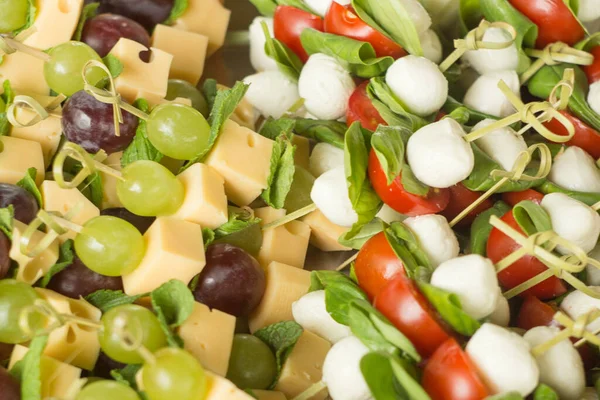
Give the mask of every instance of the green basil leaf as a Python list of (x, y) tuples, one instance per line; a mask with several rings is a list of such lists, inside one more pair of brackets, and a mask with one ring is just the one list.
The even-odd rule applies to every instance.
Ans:
[(449, 95), (442, 109), (446, 114), (452, 114), (455, 110), (460, 109), (460, 113), (468, 112), (468, 118), (467, 122), (458, 121), (458, 122), (467, 125), (474, 125), (481, 121), (486, 119), (490, 119), (497, 120), (498, 118), (472, 109), (466, 106)]
[(405, 225), (401, 222), (392, 222), (388, 230), (392, 233), (395, 238), (403, 243), (411, 254), (419, 266), (425, 267), (431, 271), (434, 269), (426, 253), (422, 249), (417, 236)]
[[(121, 165), (123, 168), (136, 161), (143, 160), (148, 160), (158, 162), (165, 156), (151, 143), (147, 135), (147, 122), (139, 118), (138, 126), (133, 140), (124, 151), (121, 160)], [(140, 98), (135, 101), (134, 106), (145, 113), (149, 113), (150, 109), (149, 103), (144, 99)]]
[(480, 7), (480, 0), (460, 0), (459, 13), (459, 19), (461, 31), (461, 36), (466, 35), (470, 31), (478, 26), (483, 17)]
[(273, 16), (278, 4), (275, 0), (250, 0), (250, 1), (256, 8), (261, 15), (271, 17)]
[(166, 25), (171, 25), (186, 12), (189, 6), (189, 0), (175, 0), (169, 16), (167, 20), (162, 23)]
[(270, 116), (264, 123), (260, 129), (259, 134), (270, 139), (275, 140), (282, 135), (286, 137), (291, 140), (293, 136), (293, 131), (296, 123), (295, 119), (287, 118), (274, 119)]
[(501, 393), (496, 395), (490, 396), (487, 397), (486, 400), (524, 400), (524, 397), (518, 392), (509, 392), (507, 393)]
[(540, 383), (536, 389), (533, 394), (533, 400), (559, 400), (559, 397), (557, 393), (550, 387), (542, 383)]
[(294, 130), (296, 134), (300, 135), (313, 140), (330, 144), (340, 149), (344, 149), (344, 140), (345, 134), (348, 128), (344, 123), (337, 121), (316, 120), (310, 119), (296, 119)]
[(486, 256), (487, 252), (486, 250), (488, 238), (493, 228), (489, 221), (492, 215), (500, 218), (512, 208), (502, 201), (497, 201), (493, 207), (479, 214), (475, 219), (471, 226), (470, 235), (470, 252), (474, 254), (478, 254), (482, 256)]
[(271, 157), (270, 172), (267, 182), (267, 187), (263, 192), (261, 196), (264, 201), (270, 206), (276, 209), (284, 208), (285, 200), (291, 188), (295, 170), (294, 156), (296, 148), (283, 134), (277, 138), (274, 144)]
[(34, 24), (37, 14), (36, 0), (27, 0), (29, 6), (28, 11), (27, 17), (25, 25), (16, 30), (12, 32), (12, 35), (15, 36), (19, 34), (21, 32), (29, 28)]
[(43, 201), (42, 196), (37, 186), (35, 180), (37, 173), (37, 169), (32, 167), (28, 169), (25, 175), (21, 180), (16, 183), (16, 185), (24, 189), (34, 196), (40, 208), (43, 208)]
[[(7, 117), (6, 110), (11, 103), (13, 102), (15, 95), (14, 91), (13, 91), (9, 80), (8, 79), (3, 82), (3, 92), (0, 96), (0, 136), (4, 136), (9, 134), (12, 127)], [(1, 56), (0, 58), (0, 65), (1, 63)]]
[(444, 117), (442, 118), (451, 118), (458, 122), (460, 124), (464, 126), (468, 123), (471, 117), (470, 111), (467, 107), (461, 106), (462, 107), (457, 107)]
[(101, 60), (103, 61), (103, 62), (106, 66), (110, 72), (111, 76), (114, 78), (116, 78), (123, 72), (124, 66), (123, 64), (118, 58), (111, 54), (109, 54)]
[(584, 192), (579, 192), (565, 189), (549, 181), (545, 181), (540, 185), (535, 188), (544, 194), (557, 193), (561, 193), (565, 194), (590, 206), (592, 206), (600, 201), (600, 193), (596, 192), (592, 192), (588, 193)]
[(389, 355), (384, 353), (372, 352), (365, 355), (361, 360), (360, 365), (361, 371), (372, 395), (375, 400), (392, 400), (403, 399), (398, 392), (396, 388), (396, 382), (394, 374), (389, 361)]
[[(399, 127), (391, 127), (380, 125), (371, 138), (371, 145), (380, 163), (382, 168), (386, 175), (388, 186), (392, 183), (400, 173), (405, 159), (405, 142), (403, 136), (409, 137), (412, 133), (405, 128)], [(404, 130), (406, 132), (400, 133)]]
[(73, 245), (73, 240), (68, 240), (60, 246), (59, 253), (59, 257), (57, 261), (48, 271), (43, 277), (39, 283), (39, 287), (46, 288), (49, 283), (54, 276), (69, 266), (73, 263), (74, 256)]
[(111, 290), (103, 289), (94, 292), (86, 296), (84, 299), (104, 313), (117, 306), (131, 304), (140, 299), (149, 295), (148, 293), (132, 296), (125, 295), (122, 290)]
[(48, 341), (48, 336), (36, 336), (31, 342), (28, 350), (24, 357), (14, 365), (10, 372), (14, 376), (21, 382), (21, 400), (42, 400), (42, 355)]
[(397, 237), (392, 229), (389, 228), (384, 231), (387, 240), (395, 254), (399, 258), (402, 263), (405, 272), (408, 277), (412, 279), (416, 279), (419, 274), (419, 270), (420, 266), (413, 255), (407, 247), (405, 243), (402, 239)]
[(325, 294), (326, 308), (333, 319), (341, 324), (348, 326), (350, 325), (349, 310), (352, 301), (356, 299), (363, 300), (368, 300), (366, 295), (348, 276), (336, 271), (326, 271), (311, 271), (311, 285), (308, 291), (324, 290)]
[(316, 15), (313, 10), (304, 3), (304, 1), (300, 0), (277, 0), (278, 5), (291, 6), (302, 10), (314, 15)]
[(12, 236), (14, 221), (14, 208), (12, 204), (8, 205), (10, 206), (4, 208), (0, 208), (0, 231), (4, 233), (8, 238), (8, 239), (12, 241)]
[(374, 351), (380, 351), (387, 354), (397, 353), (397, 350), (395, 346), (384, 338), (380, 331), (374, 326), (368, 315), (353, 302), (349, 309), (348, 313), (349, 327), (351, 328), (352, 334), (358, 338), (365, 346)]
[(92, 18), (96, 16), (99, 5), (100, 7), (100, 2), (95, 2), (87, 4), (83, 8), (79, 20), (77, 27), (73, 36), (71, 40), (77, 41), (81, 41), (82, 32), (84, 27), (87, 20)]
[(266, 41), (264, 47), (265, 53), (275, 61), (279, 70), (290, 79), (296, 82), (298, 81), (303, 64), (299, 57), (286, 45), (280, 41), (274, 38), (272, 38), (265, 22), (261, 22)]
[(158, 318), (164, 333), (167, 335), (167, 340), (170, 346), (175, 347), (183, 347), (183, 342), (172, 330), (185, 322), (193, 312), (194, 304), (194, 297), (189, 288), (182, 282), (178, 280), (170, 280), (156, 289), (150, 294), (152, 306)]
[(514, 206), (512, 212), (515, 219), (520, 228), (529, 236), (539, 232), (552, 231), (552, 223), (549, 215), (541, 206), (529, 200), (525, 200), (520, 202)]
[(416, 373), (414, 365), (408, 363), (408, 362), (397, 357), (391, 357), (390, 360), (391, 366), (395, 376), (396, 380), (402, 389), (406, 394), (407, 398), (411, 400), (432, 400), (415, 378)]
[(588, 52), (594, 47), (600, 45), (600, 32), (597, 32), (587, 37), (578, 43), (574, 46), (573, 47), (580, 50), (588, 51)]
[(357, 233), (353, 235), (349, 235), (350, 230), (339, 237), (338, 242), (342, 245), (353, 249), (358, 250), (372, 237), (381, 232), (387, 227), (386, 223), (378, 218), (374, 218), (373, 220), (368, 223), (363, 225)]

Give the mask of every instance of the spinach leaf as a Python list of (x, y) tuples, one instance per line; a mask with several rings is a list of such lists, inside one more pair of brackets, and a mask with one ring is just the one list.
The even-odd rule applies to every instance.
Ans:
[(166, 25), (171, 25), (186, 12), (189, 6), (189, 0), (174, 0), (174, 4), (172, 8), (169, 16), (167, 20), (162, 23)]
[(584, 192), (579, 192), (565, 189), (549, 181), (545, 181), (540, 185), (535, 188), (544, 194), (557, 193), (563, 193), (590, 206), (592, 206), (600, 201), (600, 193), (596, 192), (592, 192), (588, 193)]
[(81, 37), (83, 29), (87, 20), (92, 18), (97, 15), (97, 10), (100, 5), (100, 2), (93, 2), (84, 6), (81, 13), (77, 27), (73, 36), (71, 40), (77, 41), (81, 41)]
[(552, 231), (552, 223), (549, 215), (541, 206), (528, 200), (520, 202), (513, 207), (513, 215), (520, 228), (529, 236), (539, 232)]
[[(139, 119), (138, 126), (133, 140), (126, 149), (125, 149), (121, 158), (121, 165), (123, 168), (136, 161), (143, 160), (148, 160), (158, 162), (163, 158), (163, 154), (151, 143), (147, 135), (147, 128), (146, 121)], [(150, 109), (149, 103), (144, 99), (140, 98), (135, 101), (134, 106), (145, 113), (149, 113)]]
[(28, 168), (24, 178), (17, 182), (16, 185), (24, 189), (33, 195), (41, 209), (43, 206), (43, 201), (42, 196), (36, 184), (35, 180), (37, 173), (37, 169), (32, 167), (33, 168)]
[[(12, 103), (14, 99), (15, 95), (14, 91), (13, 91), (9, 80), (8, 79), (3, 82), (3, 92), (0, 96), (0, 136), (4, 136), (9, 134), (11, 129), (11, 125), (7, 117), (6, 110)], [(0, 57), (0, 65), (2, 62), (2, 57)]]
[(325, 294), (326, 308), (333, 319), (341, 324), (348, 326), (350, 325), (349, 311), (351, 302), (356, 299), (363, 300), (368, 300), (366, 295), (348, 276), (336, 271), (311, 271), (311, 285), (309, 291), (324, 290)]
[(296, 148), (284, 135), (280, 135), (274, 143), (271, 157), (270, 172), (267, 182), (267, 187), (263, 192), (261, 196), (264, 201), (270, 206), (276, 209), (280, 209), (284, 207), (285, 200), (291, 188), (295, 170), (294, 156)]
[(296, 134), (321, 142), (327, 143), (344, 150), (344, 139), (347, 128), (346, 124), (338, 121), (317, 120), (309, 119), (296, 119), (294, 130)]
[(194, 304), (194, 297), (188, 287), (182, 282), (178, 280), (170, 280), (159, 287), (150, 294), (152, 306), (156, 313), (164, 333), (170, 346), (175, 347), (183, 347), (183, 342), (172, 330), (185, 322), (193, 312)]
[(8, 205), (10, 206), (4, 208), (0, 208), (0, 231), (4, 233), (8, 238), (8, 239), (12, 241), (12, 236), (14, 221), (14, 208), (12, 204)]
[(131, 304), (143, 297), (147, 297), (149, 293), (140, 294), (140, 295), (129, 296), (125, 294), (120, 290), (113, 290), (103, 289), (94, 292), (86, 296), (84, 299), (104, 313), (115, 307), (122, 305)]
[(28, 350), (24, 357), (14, 365), (10, 372), (21, 384), (21, 400), (42, 400), (42, 355), (48, 341), (48, 336), (36, 336), (31, 342)]
[(353, 236), (349, 235), (350, 230), (339, 237), (338, 241), (341, 245), (352, 248), (352, 249), (359, 250), (370, 238), (386, 229), (387, 225), (386, 223), (378, 218), (374, 218), (373, 220), (366, 224), (362, 226), (360, 230), (356, 233)]
[(59, 253), (59, 257), (57, 261), (42, 278), (39, 284), (40, 287), (46, 288), (52, 278), (57, 274), (69, 266), (73, 263), (74, 256), (73, 245), (73, 240), (68, 240), (60, 246)]
[(286, 45), (277, 39), (271, 37), (267, 25), (263, 21), (262, 26), (266, 41), (264, 47), (265, 53), (275, 61), (279, 70), (290, 79), (297, 82), (301, 72), (303, 64), (299, 57)]
[(486, 256), (486, 249), (489, 236), (493, 228), (489, 221), (492, 215), (496, 216), (500, 218), (512, 208), (502, 201), (497, 201), (493, 207), (479, 214), (475, 219), (471, 226), (470, 234), (470, 252), (474, 254), (478, 254), (482, 256)]

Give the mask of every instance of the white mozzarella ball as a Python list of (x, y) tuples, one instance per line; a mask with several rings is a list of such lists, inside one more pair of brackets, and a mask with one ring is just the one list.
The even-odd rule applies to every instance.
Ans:
[[(586, 276), (588, 285), (599, 286), (600, 284), (600, 269), (590, 264), (588, 264), (586, 268)], [(595, 247), (587, 256), (595, 260), (600, 261), (600, 241)]]
[(273, 19), (264, 17), (256, 17), (249, 26), (249, 35), (250, 57), (251, 63), (254, 69), (258, 71), (275, 70), (278, 68), (276, 62), (266, 54), (264, 49), (266, 40), (262, 26), (262, 22), (266, 23), (272, 38), (274, 36), (273, 29)]
[(600, 113), (600, 82), (595, 82), (590, 85), (587, 100), (590, 106), (596, 113)]
[(328, 120), (336, 120), (346, 115), (348, 105), (348, 101), (356, 86), (349, 72), (334, 58), (320, 53), (312, 54), (303, 68), (300, 75), (298, 84), (300, 96), (305, 99), (304, 105), (308, 111), (319, 119)]
[(538, 386), (539, 372), (536, 361), (530, 353), (530, 346), (521, 336), (504, 328), (489, 323), (485, 323), (472, 337), (466, 347), (466, 352), (477, 367), (487, 385), (494, 394), (514, 391), (518, 392), (523, 396), (527, 396)]
[(399, 2), (405, 10), (412, 21), (418, 34), (421, 34), (431, 27), (432, 22), (431, 18), (429, 14), (423, 6), (418, 0), (399, 0)]
[(599, 399), (598, 394), (596, 388), (592, 387), (587, 387), (584, 392), (582, 396), (581, 400), (597, 400)]
[(333, 400), (368, 400), (372, 399), (371, 394), (360, 368), (360, 361), (370, 350), (358, 339), (354, 336), (349, 336), (336, 343), (329, 351), (324, 361), (322, 381), (326, 384), (330, 395)]
[(381, 209), (376, 216), (378, 218), (385, 222), (385, 223), (390, 224), (397, 221), (402, 221), (406, 219), (406, 216), (396, 211), (390, 207), (388, 205), (384, 204)]
[[(567, 295), (560, 304), (560, 308), (570, 317), (574, 320), (583, 315), (595, 309), (600, 309), (600, 300), (590, 296), (578, 290), (575, 290)], [(594, 332), (600, 330), (600, 319), (598, 319), (588, 324), (587, 329)], [(591, 286), (590, 288), (594, 291), (600, 293), (600, 286)]]
[[(517, 134), (511, 127), (505, 127), (488, 133), (475, 141), (479, 148), (500, 165), (504, 170), (511, 171), (520, 153), (527, 150), (527, 145), (522, 136)], [(483, 128), (492, 124), (496, 120), (488, 119), (484, 119), (473, 127), (473, 131)]]
[(351, 335), (351, 331), (349, 327), (336, 322), (326, 310), (325, 295), (325, 290), (321, 290), (311, 292), (303, 296), (297, 301), (292, 304), (292, 313), (295, 321), (299, 323), (303, 328), (333, 343), (335, 343), (344, 338)]
[(251, 104), (265, 117), (281, 118), (300, 98), (298, 90), (298, 85), (278, 70), (270, 70), (261, 72), (244, 78), (243, 82), (250, 85), (246, 93), (245, 98)]
[(309, 170), (313, 176), (318, 177), (330, 170), (337, 167), (344, 166), (344, 151), (328, 143), (318, 143), (314, 148), (309, 159)]
[(440, 264), (434, 271), (431, 278), (431, 284), (436, 287), (454, 293), (459, 296), (463, 310), (475, 319), (480, 319), (488, 316), (493, 313), (496, 308), (500, 293), (500, 288), (498, 282), (494, 265), (490, 260), (476, 254), (472, 254), (451, 259)]
[(499, 88), (498, 84), (501, 80), (504, 81), (513, 93), (520, 97), (520, 84), (518, 74), (514, 71), (498, 71), (486, 74), (479, 77), (468, 90), (463, 101), (465, 105), (477, 111), (493, 116), (503, 118), (515, 112), (515, 109)]
[(600, 17), (600, 0), (579, 0), (579, 7), (577, 15), (580, 21), (585, 22), (590, 22), (596, 20)]
[(447, 118), (421, 128), (410, 137), (407, 146), (407, 160), (415, 176), (422, 182), (434, 188), (447, 188), (461, 182), (470, 175), (474, 167), (474, 156), (471, 146), (464, 139), (465, 133), (461, 126), (455, 120)]
[(422, 33), (419, 37), (423, 51), (423, 56), (431, 61), (436, 64), (438, 64), (441, 62), (443, 54), (441, 41), (435, 31), (429, 29)]
[(407, 218), (404, 222), (417, 237), (422, 249), (427, 255), (433, 267), (436, 268), (442, 263), (458, 256), (460, 250), (458, 241), (446, 218), (440, 215), (433, 214), (431, 215), (425, 215)]
[(508, 327), (510, 322), (510, 307), (507, 299), (500, 293), (497, 302), (496, 307), (492, 313), (488, 317), (490, 322), (496, 325), (504, 327)]
[(395, 61), (386, 73), (385, 80), (392, 91), (407, 108), (416, 115), (423, 116), (427, 116), (439, 110), (444, 104), (448, 96), (448, 81), (435, 63), (423, 57), (408, 55)]
[(350, 227), (358, 221), (358, 216), (352, 206), (349, 196), (344, 167), (340, 166), (328, 171), (317, 178), (314, 183), (311, 193), (311, 198), (317, 207), (325, 216), (330, 221), (337, 225), (345, 227)]
[[(472, 68), (482, 75), (497, 71), (510, 70), (516, 70), (519, 63), (519, 55), (515, 43), (504, 49), (487, 49), (471, 50), (465, 53), (464, 58)], [(511, 40), (511, 35), (505, 30), (501, 28), (491, 27), (484, 34), (482, 40), (486, 42), (497, 43), (507, 42)]]
[[(553, 346), (543, 354), (535, 357), (540, 373), (540, 382), (549, 386), (556, 391), (560, 399), (569, 400), (579, 400), (585, 389), (585, 372), (582, 360), (577, 350), (569, 339), (565, 339)], [(540, 326), (531, 329), (525, 333), (524, 338), (530, 345), (533, 348), (546, 342), (553, 339), (559, 331), (558, 329), (544, 326)]]
[[(600, 233), (600, 215), (589, 206), (562, 193), (553, 193), (545, 195), (541, 202), (541, 205), (550, 217), (553, 229), (559, 236), (569, 241), (578, 246), (587, 253), (591, 251), (597, 244)], [(567, 250), (560, 246), (556, 249), (563, 254), (568, 254)]]
[(600, 192), (600, 170), (596, 165), (595, 161), (587, 152), (580, 148), (575, 146), (569, 146), (565, 151), (554, 159), (550, 173), (548, 177), (550, 181), (565, 189), (582, 192)]
[(352, 2), (349, 0), (304, 0), (304, 3), (313, 11), (320, 16), (325, 17), (330, 7), (332, 2), (334, 1), (339, 4), (343, 5), (347, 5)]

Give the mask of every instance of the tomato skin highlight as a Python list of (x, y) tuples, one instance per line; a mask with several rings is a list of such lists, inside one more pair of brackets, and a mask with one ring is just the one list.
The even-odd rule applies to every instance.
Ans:
[[(478, 199), (483, 193), (471, 191), (462, 184), (459, 183), (449, 188), (450, 194), (450, 198), (447, 207), (440, 213), (450, 222), (457, 216), (465, 209)], [(477, 215), (490, 208), (493, 207), (493, 203), (490, 199), (486, 199), (459, 222), (456, 226), (463, 227), (468, 226), (473, 222)]]
[(600, 45), (594, 47), (589, 51), (594, 57), (594, 62), (590, 65), (586, 66), (582, 66), (583, 69), (588, 79), (588, 82), (590, 85), (600, 80)]
[(373, 105), (367, 94), (367, 86), (369, 85), (369, 81), (365, 81), (358, 86), (349, 98), (348, 109), (346, 118), (348, 127), (350, 127), (354, 122), (359, 121), (362, 127), (371, 131), (375, 131), (379, 125), (388, 125)]
[(479, 376), (475, 366), (468, 356), (461, 348), (455, 339), (450, 338), (441, 345), (428, 361), (424, 369), (422, 381), (423, 388), (430, 395), (432, 400), (479, 400), (484, 399), (491, 394)]
[(507, 192), (502, 194), (502, 200), (508, 204), (512, 207), (521, 202), (527, 200), (531, 201), (539, 205), (544, 197), (545, 195), (533, 189), (529, 189), (520, 192)]
[(345, 6), (333, 1), (326, 15), (324, 24), (325, 32), (339, 35), (361, 41), (370, 43), (373, 47), (377, 57), (392, 56), (395, 60), (408, 54), (403, 48), (390, 39), (361, 20), (355, 12), (351, 5)]
[(290, 6), (283, 6), (281, 5), (276, 8), (274, 15), (274, 37), (279, 40), (290, 48), (305, 64), (309, 57), (303, 47), (300, 38), (303, 29), (312, 28), (322, 32), (324, 28), (324, 23), (322, 18), (300, 9)]
[(533, 296), (527, 296), (522, 304), (517, 317), (517, 327), (528, 330), (538, 326), (559, 326), (553, 318), (556, 312), (556, 310), (550, 305)]
[[(600, 133), (586, 124), (578, 118), (566, 111), (560, 111), (573, 125), (575, 129), (575, 134), (571, 140), (565, 143), (566, 145), (579, 147), (586, 151), (595, 159), (600, 158)], [(558, 121), (555, 118), (543, 124), (543, 125), (557, 135), (566, 136), (568, 135), (566, 128)]]

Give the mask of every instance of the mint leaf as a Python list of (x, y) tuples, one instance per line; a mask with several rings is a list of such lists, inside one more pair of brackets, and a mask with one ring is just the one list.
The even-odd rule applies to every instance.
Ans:
[(194, 297), (189, 289), (183, 282), (176, 280), (170, 280), (159, 287), (150, 294), (153, 309), (156, 313), (164, 332), (167, 336), (167, 340), (170, 346), (175, 347), (183, 347), (183, 343), (180, 337), (175, 334), (172, 329), (181, 325), (187, 320), (193, 311), (194, 305)]
[(77, 41), (81, 41), (82, 32), (86, 23), (88, 19), (92, 18), (97, 15), (97, 10), (100, 5), (99, 1), (87, 4), (83, 7), (77, 27), (73, 36), (72, 40)]
[(21, 382), (21, 400), (42, 400), (42, 385), (41, 374), (42, 354), (46, 346), (48, 340), (48, 336), (37, 336), (30, 342), (29, 349), (23, 358), (14, 365), (10, 372), (15, 378)]
[(12, 204), (4, 208), (0, 208), (0, 229), (12, 242), (12, 237), (14, 218), (14, 208)]
[(60, 247), (58, 260), (43, 277), (39, 283), (39, 287), (45, 288), (49, 283), (54, 276), (69, 266), (73, 263), (74, 256), (73, 247), (73, 240), (66, 240)]
[(43, 206), (43, 202), (41, 194), (36, 184), (35, 180), (37, 173), (37, 169), (32, 167), (27, 170), (25, 177), (16, 183), (16, 185), (26, 190), (34, 196), (37, 201), (41, 209)]
[(136, 380), (135, 379), (137, 374), (142, 367), (142, 364), (130, 364), (121, 369), (115, 369), (110, 371), (110, 375), (118, 382), (126, 385), (135, 389), (137, 388)]
[(274, 143), (271, 157), (270, 172), (267, 182), (267, 187), (263, 192), (261, 196), (268, 205), (276, 209), (280, 209), (284, 207), (285, 200), (291, 188), (295, 170), (294, 156), (296, 148), (284, 135), (280, 135)]
[[(13, 91), (9, 80), (8, 79), (3, 82), (3, 92), (0, 96), (0, 136), (4, 136), (9, 134), (11, 129), (11, 125), (8, 120), (6, 110), (12, 103), (14, 99), (15, 95), (14, 91)], [(0, 65), (2, 60), (2, 57), (0, 57)]]
[(173, 7), (169, 16), (167, 20), (163, 22), (163, 24), (168, 25), (172, 25), (179, 18), (183, 15), (188, 8), (189, 6), (189, 0), (175, 0)]
[(202, 228), (203, 241), (204, 245), (205, 248), (211, 244), (215, 239), (215, 231), (209, 228)]
[(303, 332), (303, 328), (299, 324), (294, 321), (285, 321), (276, 323), (263, 328), (255, 332), (254, 335), (268, 345), (275, 354), (277, 365), (277, 372), (276, 377), (270, 388), (273, 388), (277, 382), (284, 364)]
[(282, 135), (283, 135), (289, 139), (291, 139), (293, 135), (293, 132), (296, 122), (294, 119), (286, 118), (274, 119), (270, 116), (263, 124), (259, 132), (259, 134), (270, 139), (275, 140)]
[[(163, 158), (163, 154), (153, 146), (148, 138), (146, 121), (139, 119), (139, 123), (136, 130), (136, 134), (133, 140), (123, 153), (121, 160), (121, 165), (123, 168), (136, 161), (143, 160), (148, 160), (158, 162)], [(139, 98), (132, 104), (141, 111), (149, 114), (150, 108), (149, 103), (144, 99)]]
[(122, 290), (112, 290), (102, 289), (90, 294), (84, 299), (104, 313), (115, 307), (128, 304), (132, 304), (139, 299), (147, 296), (150, 294), (148, 293), (132, 296), (125, 295)]
[(214, 232), (214, 240), (219, 239), (232, 234), (243, 230), (253, 225), (261, 223), (261, 219), (254, 216), (254, 214), (243, 208), (229, 207), (228, 210), (228, 221), (219, 227)]
[(210, 110), (213, 108), (218, 91), (217, 81), (214, 79), (207, 79), (204, 83), (201, 90), (203, 94), (207, 101), (207, 105)]
[(103, 61), (103, 62), (106, 66), (110, 72), (113, 78), (117, 78), (123, 71), (124, 67), (123, 63), (115, 56), (111, 54), (109, 54), (101, 60)]

